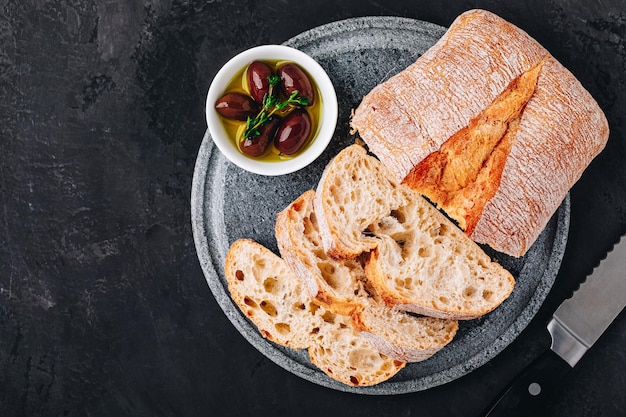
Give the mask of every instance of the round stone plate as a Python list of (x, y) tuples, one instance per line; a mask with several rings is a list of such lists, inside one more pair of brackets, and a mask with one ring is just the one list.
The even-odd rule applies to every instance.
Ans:
[(553, 283), (560, 265), (566, 244), (569, 221), (569, 196), (564, 201), (534, 245), (524, 257), (513, 258), (485, 249), (515, 276), (517, 283), (512, 295), (493, 312), (477, 320), (462, 321), (455, 340), (427, 361), (409, 364), (390, 380), (371, 387), (350, 387), (335, 381), (311, 364), (306, 351), (298, 351), (276, 345), (263, 338), (230, 298), (223, 268), (226, 254), (232, 242), (240, 238), (252, 238), (277, 253), (274, 226), (277, 213), (308, 189), (314, 189), (326, 164), (341, 149), (354, 142), (349, 126), (349, 117), (364, 95), (377, 85), (411, 64), (443, 35), (445, 28), (422, 21), (393, 17), (365, 17), (340, 21), (309, 30), (289, 40), (285, 44), (302, 50), (318, 61), (327, 72), (334, 84), (339, 101), (339, 118), (335, 134), (328, 148), (312, 165), (287, 176), (267, 177), (249, 173), (228, 162), (215, 147), (208, 132), (204, 137), (197, 158), (193, 180), (191, 200), (192, 225), (198, 257), (210, 289), (226, 315), (241, 334), (264, 355), (287, 370), (307, 380), (337, 390), (366, 394), (397, 394), (419, 391), (451, 381), (483, 365), (501, 351), (526, 327), (541, 305)]

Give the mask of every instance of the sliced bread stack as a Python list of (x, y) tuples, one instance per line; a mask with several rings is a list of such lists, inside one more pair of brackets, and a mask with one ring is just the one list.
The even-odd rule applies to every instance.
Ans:
[(456, 333), (458, 326), (457, 320), (448, 320), (429, 317), (418, 317), (393, 309), (382, 301), (373, 287), (368, 283), (361, 259), (334, 259), (327, 254), (323, 247), (313, 206), (314, 202), (315, 192), (311, 190), (304, 193), (278, 215), (276, 226), (276, 236), (281, 255), (303, 283), (309, 294), (316, 302), (334, 313), (350, 317), (352, 326), (360, 335), (368, 340), (381, 352), (402, 361), (415, 362), (427, 359), (451, 341)]
[(511, 274), (491, 259), (447, 218), (416, 192), (395, 180), (385, 166), (358, 145), (352, 145), (343, 150), (328, 164), (315, 191), (307, 191), (278, 214), (275, 231), (281, 258), (258, 243), (245, 239), (236, 241), (231, 247), (226, 259), (225, 271), (232, 298), (265, 337), (276, 343), (296, 349), (307, 349), (312, 363), (332, 378), (352, 386), (374, 385), (392, 377), (408, 363), (428, 359), (452, 340), (458, 328), (457, 320), (479, 317), (493, 310), (510, 294), (515, 283)]

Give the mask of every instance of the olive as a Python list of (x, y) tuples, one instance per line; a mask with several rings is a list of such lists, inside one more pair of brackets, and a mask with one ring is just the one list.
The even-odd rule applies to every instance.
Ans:
[(248, 155), (256, 157), (262, 155), (268, 147), (269, 143), (273, 140), (281, 121), (280, 119), (275, 117), (266, 124), (258, 128), (260, 135), (254, 136), (250, 138), (243, 138), (240, 144), (241, 150)]
[(216, 102), (215, 107), (218, 113), (227, 118), (241, 121), (245, 121), (249, 117), (255, 117), (259, 110), (257, 103), (248, 96), (240, 93), (228, 93), (222, 97)]
[(248, 84), (251, 96), (257, 103), (262, 104), (266, 94), (269, 94), (270, 90), (270, 85), (269, 78), (273, 73), (269, 66), (263, 62), (255, 61), (248, 66), (247, 74)]
[(314, 103), (314, 96), (312, 84), (309, 78), (300, 67), (294, 64), (284, 64), (278, 68), (277, 75), (280, 77), (283, 90), (288, 97), (295, 91), (298, 91), (298, 97), (307, 97), (309, 106)]
[(284, 118), (282, 123), (276, 134), (275, 143), (276, 148), (282, 153), (289, 155), (296, 153), (307, 140), (311, 131), (311, 121), (307, 112), (303, 109), (296, 109)]

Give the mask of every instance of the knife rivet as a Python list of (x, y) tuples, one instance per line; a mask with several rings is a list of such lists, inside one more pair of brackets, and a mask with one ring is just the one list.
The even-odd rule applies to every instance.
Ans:
[(536, 396), (540, 394), (541, 390), (541, 387), (539, 383), (533, 382), (528, 387), (528, 391), (532, 396)]

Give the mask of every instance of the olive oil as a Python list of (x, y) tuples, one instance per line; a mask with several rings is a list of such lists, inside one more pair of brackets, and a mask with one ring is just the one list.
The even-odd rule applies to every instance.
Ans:
[[(270, 143), (266, 152), (259, 156), (255, 157), (248, 155), (242, 151), (240, 146), (246, 126), (245, 122), (238, 121), (219, 116), (231, 140), (238, 150), (245, 156), (255, 160), (260, 160), (270, 162), (278, 162), (295, 158), (307, 150), (311, 145), (319, 133), (323, 106), (321, 94), (316, 82), (304, 68), (300, 67), (309, 79), (313, 88), (314, 96), (313, 104), (302, 108), (306, 110), (311, 120), (311, 132), (306, 141), (296, 153), (289, 155), (284, 154), (279, 151), (273, 143)], [(225, 93), (237, 92), (250, 95), (250, 91), (247, 79), (247, 65), (238, 72), (234, 75), (231, 81), (226, 88)], [(263, 60), (272, 70), (275, 74), (279, 66), (292, 62), (281, 60)], [(296, 107), (288, 106), (286, 108), (275, 113), (283, 117), (290, 113)], [(286, 98), (281, 96), (281, 100)]]

